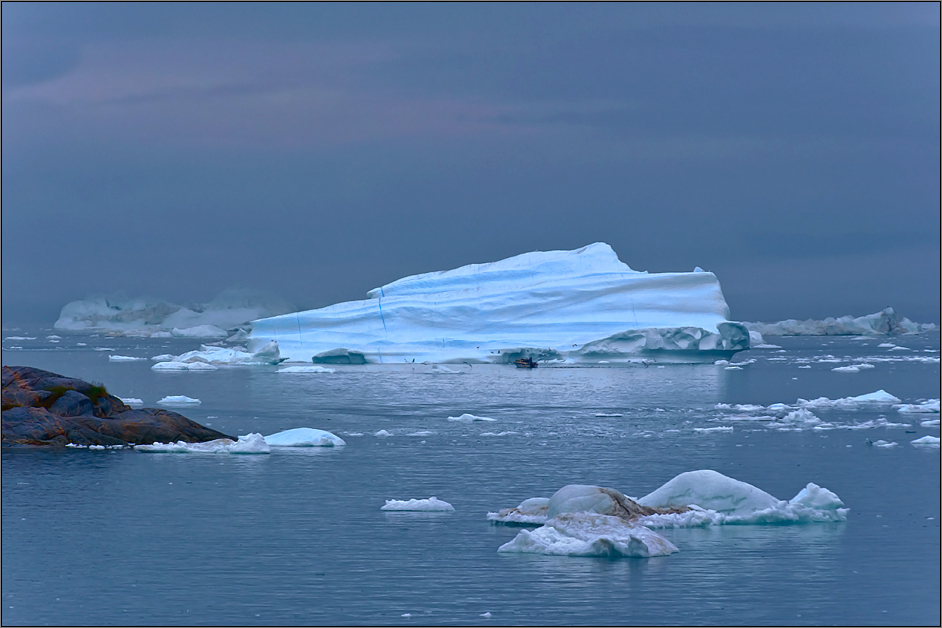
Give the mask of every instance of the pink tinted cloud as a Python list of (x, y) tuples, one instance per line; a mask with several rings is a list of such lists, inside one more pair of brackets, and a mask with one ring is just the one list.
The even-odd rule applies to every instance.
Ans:
[[(408, 94), (379, 84), (373, 77), (398, 56), (392, 46), (381, 44), (274, 44), (228, 41), (205, 43), (185, 42), (165, 43), (100, 44), (86, 48), (76, 70), (48, 82), (6, 90), (4, 105), (44, 112), (24, 118), (24, 124), (49, 125), (49, 116), (67, 119), (71, 135), (106, 140), (215, 147), (297, 147), (346, 144), (405, 137), (442, 137), (511, 131), (495, 119), (516, 109), (512, 106), (468, 100)], [(29, 136), (30, 128), (20, 128), (17, 135)]]

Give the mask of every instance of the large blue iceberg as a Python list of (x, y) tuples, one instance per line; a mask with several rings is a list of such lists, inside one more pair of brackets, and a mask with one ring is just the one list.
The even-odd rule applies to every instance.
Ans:
[(749, 333), (742, 323), (728, 321), (729, 309), (716, 276), (709, 272), (650, 273), (630, 269), (607, 244), (597, 243), (572, 251), (530, 252), (495, 262), (406, 277), (370, 291), (367, 299), (253, 321), (249, 349), (277, 341), (281, 357), (294, 361), (341, 364), (424, 362), (445, 363), (509, 363), (527, 356), (545, 364), (572, 365), (666, 362), (711, 362), (749, 348)]

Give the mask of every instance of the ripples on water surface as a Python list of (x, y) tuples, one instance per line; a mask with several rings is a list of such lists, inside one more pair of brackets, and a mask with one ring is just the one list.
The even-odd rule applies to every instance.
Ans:
[[(5, 449), (2, 455), (3, 624), (935, 624), (939, 623), (939, 452), (910, 446), (915, 438), (940, 432), (892, 410), (814, 410), (822, 420), (851, 425), (882, 417), (911, 427), (780, 432), (760, 421), (730, 422), (716, 403), (794, 404), (797, 398), (846, 397), (884, 389), (908, 402), (939, 397), (939, 333), (892, 339), (908, 350), (878, 348), (879, 339), (775, 338), (783, 348), (740, 353), (734, 361), (757, 360), (735, 371), (712, 365), (620, 368), (519, 370), (508, 367), (454, 365), (459, 374), (432, 373), (426, 365), (338, 367), (334, 374), (278, 374), (276, 367), (232, 368), (192, 373), (153, 373), (150, 362), (111, 363), (100, 347), (142, 358), (194, 349), (197, 342), (66, 336), (54, 344), (43, 333), (34, 340), (4, 340), (3, 364), (25, 364), (104, 383), (117, 396), (142, 398), (149, 407), (164, 395), (187, 395), (203, 401), (181, 413), (229, 434), (270, 433), (302, 425), (330, 430), (348, 441), (346, 448), (285, 450), (254, 456)], [(681, 551), (663, 558), (618, 560), (497, 554), (520, 529), (487, 523), (484, 514), (577, 482), (615, 487), (632, 496), (644, 495), (681, 472), (709, 467), (788, 500), (810, 481), (835, 491), (851, 510), (846, 523), (793, 526), (733, 526), (662, 531)], [(453, 503), (456, 513), (381, 512), (385, 500), (432, 497)], [(868, 359), (876, 368), (849, 374), (830, 369)], [(448, 422), (463, 413), (493, 418), (496, 422)], [(866, 439), (899, 442), (892, 450), (868, 447)], [(733, 425), (731, 433), (696, 431)]]

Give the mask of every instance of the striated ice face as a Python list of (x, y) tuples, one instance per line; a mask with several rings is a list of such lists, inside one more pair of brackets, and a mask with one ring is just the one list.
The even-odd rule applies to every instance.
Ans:
[(282, 356), (294, 361), (330, 364), (439, 362), (444, 363), (512, 363), (516, 358), (531, 357), (542, 363), (597, 364), (601, 362), (636, 362), (641, 356), (663, 361), (708, 362), (749, 347), (749, 332), (741, 323), (728, 322), (729, 310), (716, 276), (708, 272), (650, 273), (634, 271), (620, 260), (608, 244), (597, 243), (572, 251), (531, 252), (495, 262), (406, 277), (370, 291), (367, 299), (253, 321), (250, 341), (277, 341)]

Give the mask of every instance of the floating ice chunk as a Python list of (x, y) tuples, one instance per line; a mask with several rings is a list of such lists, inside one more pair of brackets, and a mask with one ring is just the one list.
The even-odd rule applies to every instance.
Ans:
[(310, 366), (291, 366), (282, 368), (278, 370), (278, 373), (334, 373), (335, 369), (325, 367), (317, 365), (312, 365)]
[(880, 348), (886, 348), (890, 349), (898, 347), (895, 344), (886, 342), (887, 343), (881, 343), (877, 345)]
[(485, 613), (480, 614), (480, 616), (486, 618), (486, 619), (490, 619), (492, 616), (493, 615), (489, 612), (485, 612)]
[(131, 407), (141, 407), (145, 404), (141, 399), (135, 398), (119, 398), (122, 402)]
[(868, 443), (875, 447), (882, 448), (892, 448), (898, 446), (898, 442), (890, 442), (882, 439)]
[(622, 417), (625, 415), (618, 413), (597, 413), (593, 416), (598, 417), (610, 417), (614, 418), (618, 417)]
[(392, 436), (392, 434), (384, 429), (381, 429), (374, 434), (374, 436), (382, 438), (386, 438), (387, 437)]
[(504, 553), (526, 553), (565, 556), (636, 557), (650, 557), (667, 555), (679, 551), (671, 542), (651, 529), (638, 525), (632, 525), (617, 517), (586, 512), (573, 512), (559, 515), (551, 519), (542, 527), (531, 531), (523, 530), (511, 541), (501, 546), (498, 551)]
[(174, 443), (154, 443), (150, 445), (135, 445), (136, 450), (149, 453), (218, 453), (241, 454), (270, 454), (270, 448), (261, 434), (252, 433), (244, 436), (239, 436), (237, 442), (226, 438), (200, 443), (188, 443), (180, 440)]
[(175, 361), (162, 361), (154, 364), (150, 369), (157, 371), (188, 371), (190, 366), (186, 363)]
[(178, 396), (165, 396), (156, 403), (169, 406), (180, 406), (199, 405), (201, 404), (201, 400), (183, 395)]
[(471, 414), (465, 413), (458, 417), (453, 417), (449, 416), (448, 419), (449, 421), (465, 423), (480, 422), (491, 422), (496, 421), (496, 419), (485, 417), (476, 416)]
[(931, 427), (940, 428), (940, 419), (930, 419), (932, 420), (921, 421), (920, 424), (923, 427)]
[(109, 361), (120, 362), (144, 361), (148, 358), (117, 355), (109, 355), (108, 357)]
[(713, 365), (727, 366), (731, 363), (727, 360), (724, 360), (720, 359), (721, 360), (716, 360)]
[(430, 372), (437, 374), (458, 374), (463, 372), (461, 371), (455, 370), (442, 365), (437, 364), (432, 366)]
[(753, 349), (781, 349), (782, 347), (778, 345), (772, 344), (763, 343), (750, 346)]
[(694, 428), (694, 432), (695, 431), (702, 434), (710, 433), (725, 432), (733, 432), (734, 428), (731, 426), (717, 426), (719, 427), (705, 428)]
[(487, 519), (496, 523), (534, 525), (543, 525), (547, 520), (546, 514), (549, 506), (550, 498), (531, 498), (523, 501), (518, 507), (501, 509), (497, 513), (487, 512)]
[(386, 500), (386, 504), (380, 509), (387, 511), (412, 511), (435, 512), (455, 512), (454, 507), (449, 503), (438, 499), (434, 496), (427, 499), (391, 500)]
[(150, 360), (157, 362), (164, 362), (173, 361), (175, 357), (171, 354), (160, 354), (162, 355), (153, 356)]
[(902, 404), (896, 409), (901, 413), (940, 413), (940, 399), (931, 399), (925, 402), (914, 404)]
[(270, 446), (281, 447), (326, 447), (343, 446), (347, 444), (339, 437), (330, 432), (318, 429), (302, 427), (283, 431), (264, 437), (265, 442)]
[(407, 434), (407, 436), (414, 437), (426, 437), (435, 434), (435, 431), (425, 430), (422, 430)]
[(503, 431), (498, 433), (492, 432), (484, 432), (479, 435), (485, 437), (493, 436), (495, 437), (499, 437), (519, 434), (519, 432), (513, 431)]
[(115, 351), (115, 349), (114, 348), (106, 347), (94, 347), (93, 350), (98, 351)]
[(35, 340), (36, 338), (37, 337), (15, 336), (8, 336), (4, 338), (6, 339), (4, 340), (15, 340), (19, 341), (26, 340)]
[(640, 504), (657, 508), (688, 506), (692, 505), (730, 515), (744, 515), (773, 507), (781, 501), (754, 486), (729, 477), (712, 470), (699, 470), (680, 474), (653, 492), (636, 501)]
[(940, 448), (940, 437), (931, 436), (930, 434), (925, 436), (911, 441), (911, 444), (915, 446), (931, 448)]
[(749, 330), (749, 334), (750, 344), (751, 348), (757, 348), (764, 344), (764, 340), (760, 332), (753, 330)]
[(832, 371), (837, 372), (856, 373), (860, 371), (860, 367), (853, 365), (849, 366), (837, 367), (831, 369)]

